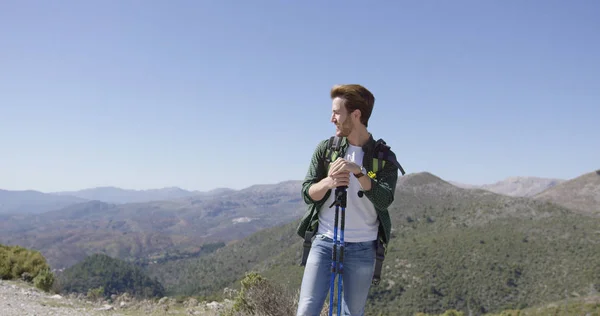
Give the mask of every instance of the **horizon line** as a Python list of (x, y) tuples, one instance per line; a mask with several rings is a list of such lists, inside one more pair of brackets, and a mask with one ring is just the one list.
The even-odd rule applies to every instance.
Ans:
[[(25, 192), (30, 191), (48, 194), (56, 194), (73, 193), (87, 190), (102, 189), (115, 189), (129, 191), (140, 192), (156, 190), (177, 189), (192, 193), (207, 193), (218, 190), (226, 190), (239, 191), (251, 188), (251, 187), (260, 186), (276, 185), (288, 182), (292, 182), (303, 181), (303, 179), (290, 179), (273, 182), (257, 183), (238, 188), (226, 187), (217, 187), (207, 190), (191, 189), (187, 189), (180, 186), (173, 185), (161, 187), (152, 187), (140, 189), (135, 189), (110, 185), (102, 185), (89, 187), (80, 189), (44, 191), (36, 189), (23, 189), (17, 190), (0, 188), (0, 190), (16, 192)], [(586, 172), (572, 178), (567, 179), (552, 177), (530, 176), (508, 176), (496, 181), (482, 184), (474, 184), (458, 181), (445, 179), (429, 171), (422, 171), (408, 172), (403, 176), (425, 173), (430, 174), (452, 184), (458, 184), (474, 186), (481, 186), (490, 185), (511, 179), (520, 178), (532, 178), (552, 180), (558, 180), (567, 181), (591, 172), (597, 172), (597, 170)], [(404, 177), (399, 174), (398, 179)]]

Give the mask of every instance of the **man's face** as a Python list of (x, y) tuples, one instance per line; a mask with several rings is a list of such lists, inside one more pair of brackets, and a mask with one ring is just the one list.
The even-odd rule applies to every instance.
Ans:
[(336, 127), (336, 136), (342, 137), (346, 137), (350, 134), (354, 127), (353, 123), (352, 118), (347, 111), (344, 105), (344, 100), (338, 97), (337, 97), (332, 100), (332, 114), (331, 121)]

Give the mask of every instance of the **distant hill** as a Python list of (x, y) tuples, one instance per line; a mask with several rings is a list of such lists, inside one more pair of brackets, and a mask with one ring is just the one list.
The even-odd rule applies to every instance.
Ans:
[[(366, 315), (376, 315), (375, 311), (388, 315), (412, 315), (417, 312), (440, 313), (450, 309), (457, 309), (473, 315), (513, 308), (523, 308), (563, 299), (565, 291), (578, 296), (600, 290), (600, 253), (598, 246), (600, 219), (579, 214), (559, 205), (526, 197), (513, 197), (482, 190), (470, 190), (459, 188), (430, 173), (424, 172), (401, 177), (398, 182), (395, 200), (390, 209), (393, 226), (392, 240), (384, 264), (381, 285), (372, 288)], [(210, 299), (219, 299), (225, 287), (237, 287), (245, 272), (254, 270), (294, 290), (299, 289), (303, 268), (299, 266), (303, 242), (296, 234), (297, 220), (288, 224), (263, 230), (203, 257), (179, 260), (148, 266), (149, 275), (159, 279), (170, 295), (197, 295)]]
[(60, 196), (64, 195), (73, 196), (88, 200), (97, 200), (109, 203), (133, 203), (155, 201), (169, 200), (203, 194), (207, 194), (196, 191), (190, 191), (175, 187), (162, 188), (158, 189), (138, 190), (123, 189), (115, 187), (96, 187), (77, 191), (57, 192), (51, 194)]
[(61, 195), (59, 196), (32, 190), (17, 191), (5, 190), (0, 189), (0, 214), (37, 214), (62, 208), (69, 205), (86, 201), (86, 199), (69, 195)]
[(197, 191), (190, 191), (175, 187), (171, 187), (158, 189), (140, 190), (131, 190), (114, 187), (98, 187), (83, 190), (45, 193), (33, 190), (15, 191), (0, 189), (0, 215), (7, 214), (14, 214), (18, 215), (27, 214), (38, 214), (59, 209), (76, 204), (89, 201), (101, 201), (107, 203), (119, 204), (174, 200), (185, 198), (200, 199), (205, 198), (216, 197), (235, 192), (235, 190), (228, 188), (220, 188), (205, 192)]
[(534, 196), (536, 199), (550, 201), (584, 213), (600, 215), (600, 169), (596, 171), (587, 173), (548, 189)]
[(278, 184), (258, 185), (237, 191), (227, 190), (173, 200), (122, 204), (92, 201), (70, 205), (61, 209), (36, 215), (8, 215), (0, 218), (0, 242), (7, 244), (18, 244), (40, 250), (54, 268), (63, 268), (75, 264), (92, 253), (105, 253), (113, 257), (125, 260), (144, 260), (148, 261), (169, 258), (193, 257), (199, 255), (205, 243), (227, 242), (245, 237), (259, 230), (289, 222), (300, 216), (305, 209), (300, 196), (300, 181), (287, 181)]
[(472, 189), (481, 189), (504, 195), (513, 196), (530, 197), (559, 184), (566, 180), (551, 178), (529, 177), (516, 177), (509, 177), (503, 180), (491, 184), (477, 185), (466, 184), (455, 182), (449, 182), (461, 188)]

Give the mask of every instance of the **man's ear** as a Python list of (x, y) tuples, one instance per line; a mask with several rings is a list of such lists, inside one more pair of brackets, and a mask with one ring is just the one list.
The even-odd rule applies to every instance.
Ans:
[(354, 110), (352, 113), (352, 115), (356, 120), (360, 120), (361, 115), (361, 111), (358, 109)]

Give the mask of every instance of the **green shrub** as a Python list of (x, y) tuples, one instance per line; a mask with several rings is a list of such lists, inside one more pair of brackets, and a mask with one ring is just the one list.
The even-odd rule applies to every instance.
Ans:
[(289, 294), (279, 285), (268, 280), (256, 272), (246, 273), (245, 277), (241, 282), (242, 287), (235, 299), (233, 307), (224, 314), (229, 316), (236, 315), (259, 315), (261, 316), (292, 315), (296, 314), (297, 303), (295, 297)]
[(100, 286), (100, 287), (89, 289), (87, 293), (87, 298), (91, 300), (95, 301), (99, 300), (104, 297), (105, 293), (104, 294), (105, 290), (103, 286)]
[(39, 272), (35, 278), (33, 278), (33, 282), (36, 288), (38, 288), (44, 291), (49, 292), (52, 287), (53, 284), (55, 279), (53, 273), (48, 269), (44, 269)]
[(11, 279), (11, 269), (6, 252), (4, 252), (2, 247), (0, 244), (0, 279)]
[(441, 315), (443, 316), (464, 316), (464, 313), (453, 309), (449, 310), (448, 310)]
[(19, 246), (7, 246), (0, 244), (0, 279), (16, 280), (20, 279), (27, 282), (33, 282), (35, 286), (45, 291), (49, 291), (54, 281), (54, 277), (43, 255), (38, 251), (29, 249)]
[(520, 311), (518, 310), (506, 310), (501, 313), (500, 316), (518, 316), (520, 315)]

